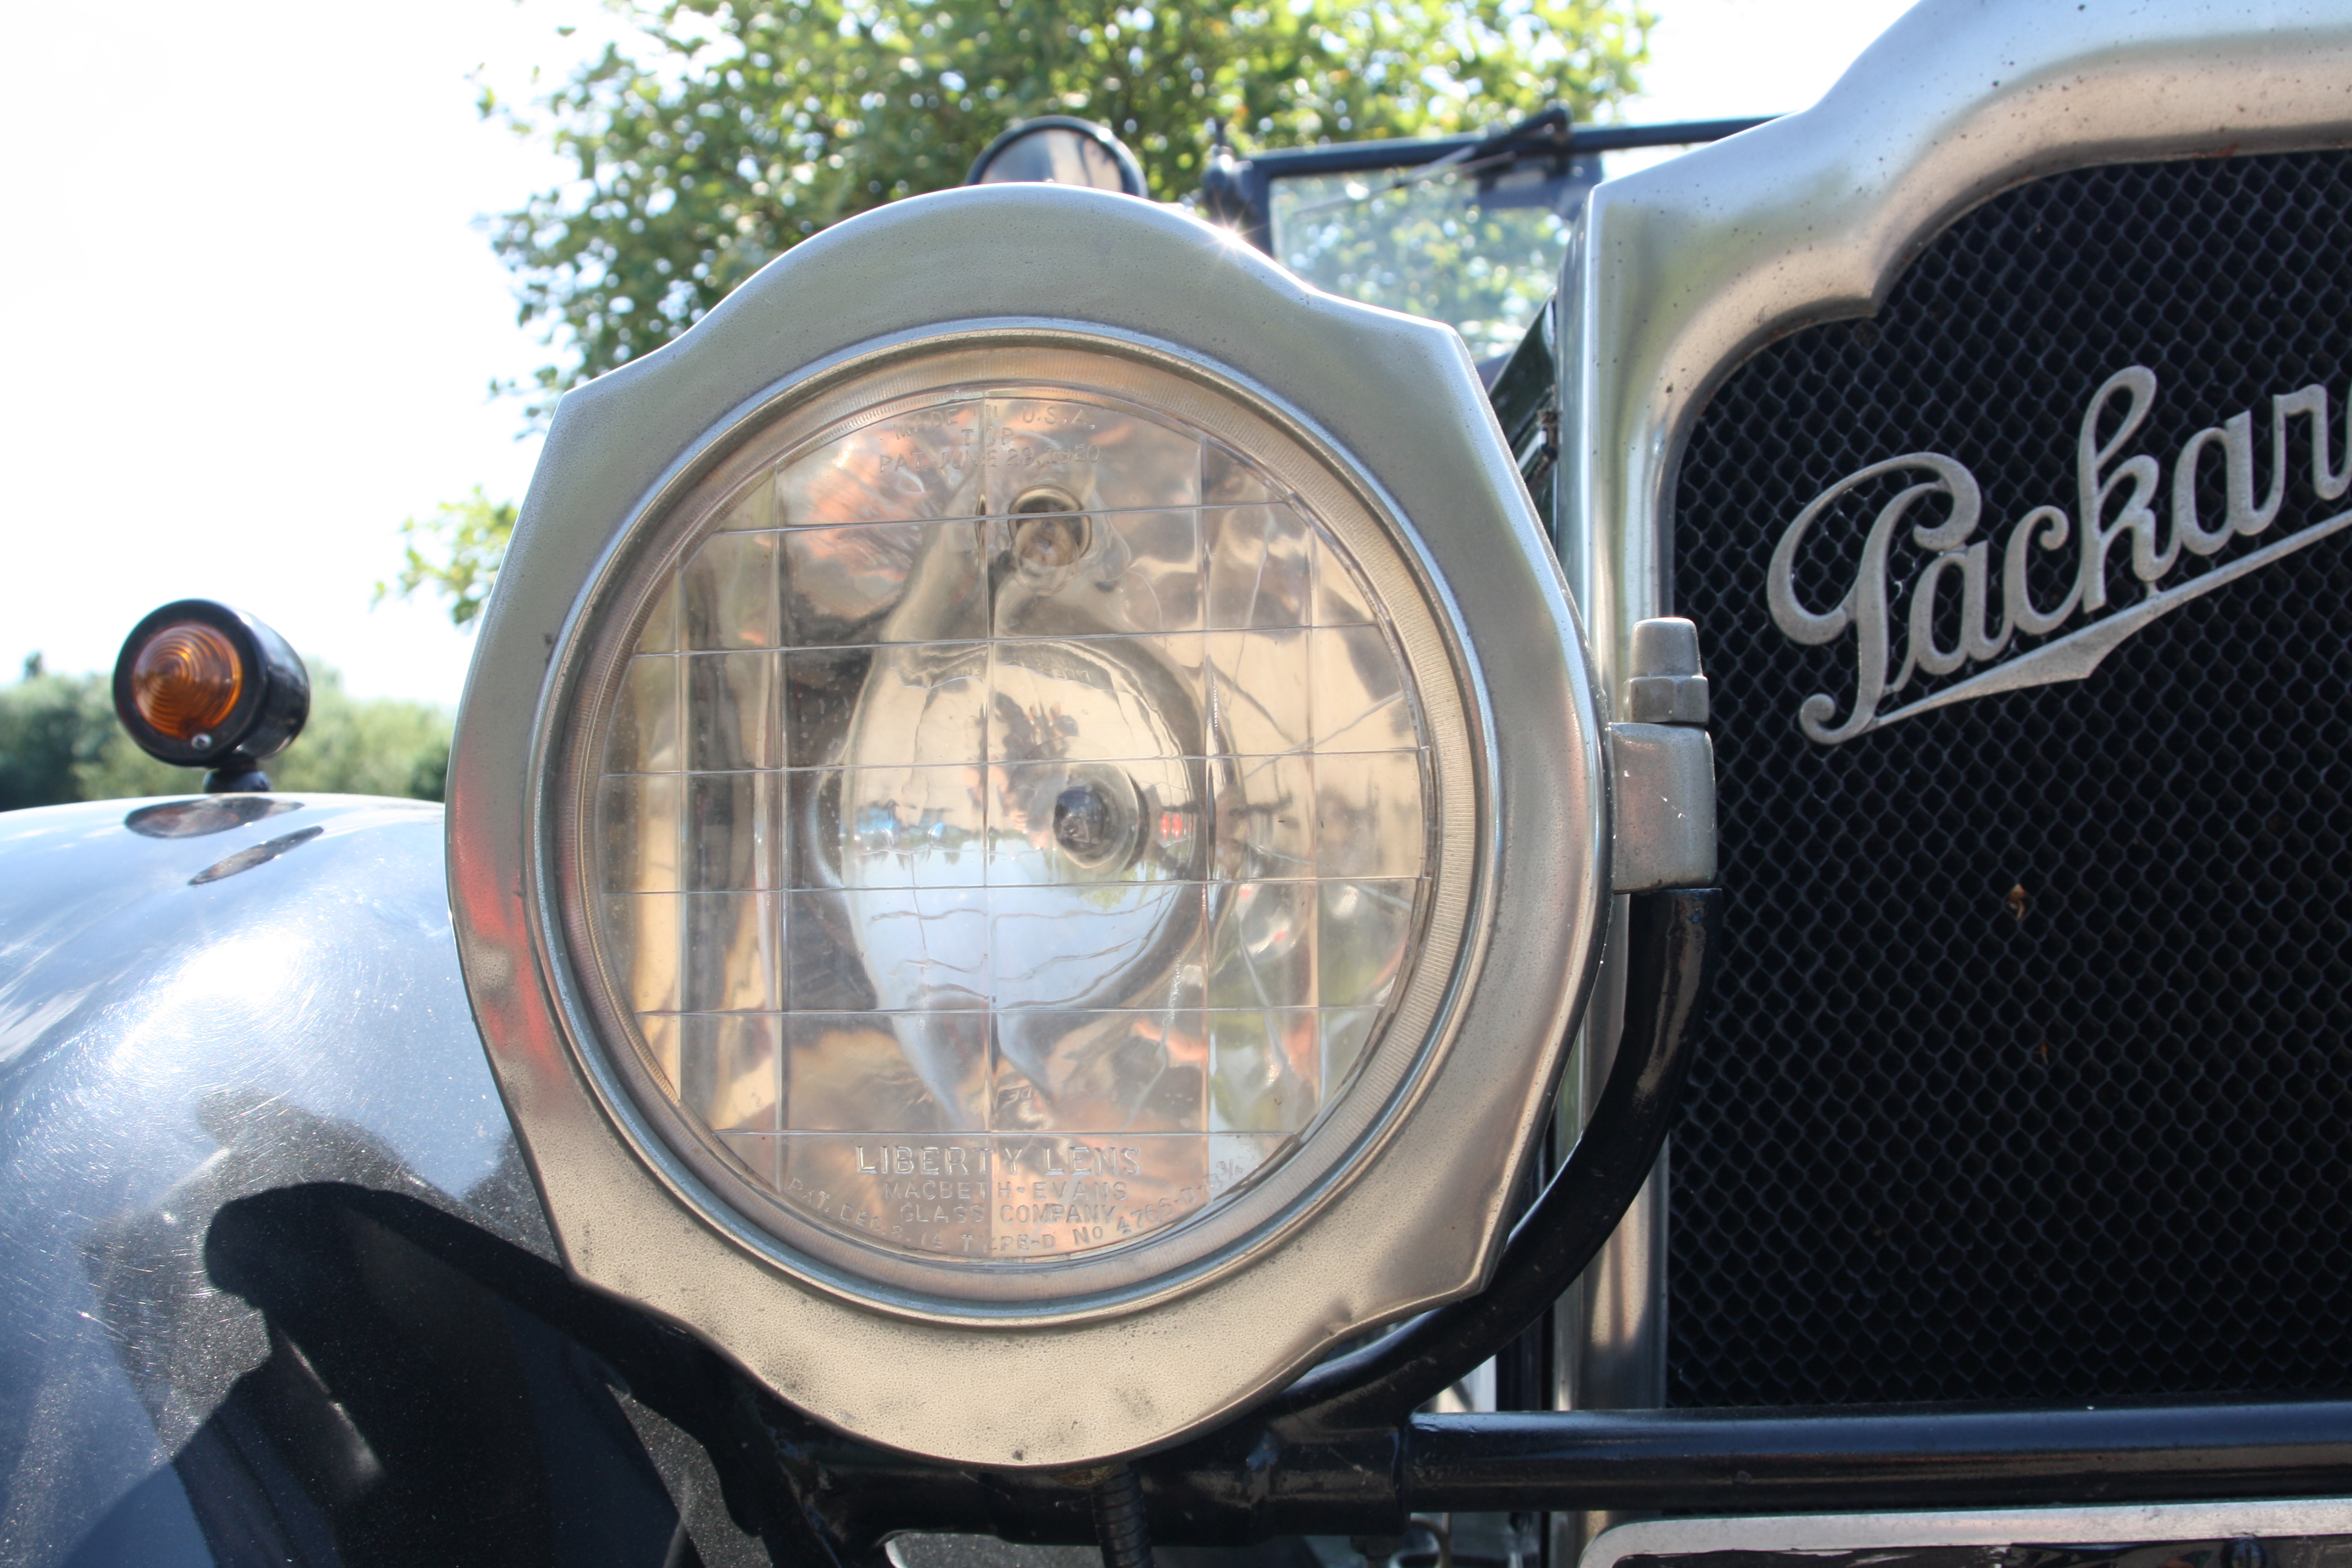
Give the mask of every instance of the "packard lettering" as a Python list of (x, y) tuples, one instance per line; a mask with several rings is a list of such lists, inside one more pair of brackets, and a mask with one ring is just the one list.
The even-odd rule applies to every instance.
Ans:
[[(1821, 647), (1853, 634), (1854, 689), (1843, 721), (1833, 695), (1815, 692), (1800, 704), (1798, 722), (1810, 740), (1831, 746), (1913, 715), (1986, 695), (2089, 677), (2115, 647), (2164, 613), (2352, 525), (2352, 510), (2332, 516), (2168, 586), (2185, 556), (2210, 557), (2271, 529), (2287, 495), (2290, 423), (2307, 422), (2310, 488), (2319, 500), (2335, 500), (2352, 486), (2352, 395), (2347, 395), (2343, 454), (2333, 461), (2329, 392), (2318, 384), (2270, 398), (2268, 481), (2257, 500), (2253, 411), (2191, 434), (2173, 459), (2169, 485), (2156, 456), (2124, 453), (2155, 407), (2157, 375), (2137, 365), (2113, 374), (2091, 398), (2077, 430), (2075, 509), (2037, 504), (2012, 523), (1995, 560), (1993, 541), (1976, 537), (1984, 510), (1979, 482), (1965, 466), (1942, 453), (1920, 452), (1885, 459), (1848, 475), (1806, 504), (1780, 538), (1768, 566), (1767, 601), (1774, 626), (1797, 644)], [(1842, 599), (1823, 611), (1799, 603), (1794, 582), (1797, 557), (1809, 531), (1841, 498), (1876, 479), (1916, 476), (1882, 506), (1866, 531), (1856, 573)], [(2073, 543), (2074, 567), (2055, 603), (2037, 602), (2032, 580), (2034, 553), (2065, 551)], [(1904, 590), (1891, 583), (1890, 556), (1906, 522), (1910, 542), (1929, 557)], [(1972, 666), (1979, 671), (1891, 710), (1884, 706), (1919, 676), (1942, 677)], [(2220, 463), (2225, 498), (2218, 516), (2200, 511), (2200, 467)], [(2126, 560), (2143, 589), (2132, 603), (2110, 607), (2110, 568)], [(1938, 641), (1938, 610), (1957, 595), (1958, 627), (1949, 643)], [(1898, 629), (1903, 655), (1890, 675)]]

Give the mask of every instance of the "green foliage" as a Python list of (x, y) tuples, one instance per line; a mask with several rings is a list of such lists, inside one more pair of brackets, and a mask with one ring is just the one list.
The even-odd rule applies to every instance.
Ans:
[[(195, 794), (202, 790), (203, 772), (173, 768), (149, 757), (132, 743), (114, 717), (106, 677), (28, 674), (25, 680), (0, 689), (0, 810), (74, 801)], [(384, 699), (353, 700), (332, 668), (312, 665), (312, 716), (294, 745), (264, 764), (276, 788), (289, 792), (364, 794), (439, 800), (443, 792), (453, 721), (445, 710), (428, 704)]]
[(522, 321), (542, 323), (571, 360), (538, 373), (535, 417), (567, 386), (642, 355), (675, 337), (768, 260), (832, 222), (898, 197), (959, 184), (974, 156), (1008, 123), (1046, 112), (1075, 112), (1109, 124), (1137, 149), (1157, 197), (1174, 200), (1195, 187), (1216, 118), (1245, 140), (1273, 145), (1480, 129), (1559, 101), (1581, 121), (1632, 91), (1652, 18), (1630, 0), (1285, 0), (1233, 10), (1056, 0), (675, 0), (638, 11), (644, 47), (634, 54), (612, 47), (529, 115), (484, 96), (482, 110), (551, 142), (577, 166), (578, 179), (505, 216), (495, 243), (519, 279)]
[[(77, 800), (100, 800), (201, 794), (205, 774), (202, 770), (174, 768), (147, 755), (133, 743), (115, 721), (110, 709), (106, 719), (110, 731), (103, 738), (97, 755), (75, 770), (71, 782), (72, 793), (33, 804), (55, 804)], [(264, 765), (276, 784), (278, 758)]]
[(442, 799), (454, 717), (435, 705), (387, 699), (356, 700), (346, 694), (339, 673), (329, 667), (314, 666), (311, 717), (297, 742), (268, 765), (274, 784), (289, 791), (394, 795), (433, 800)]
[(463, 626), (478, 616), (486, 602), (515, 525), (518, 510), (513, 502), (491, 502), (482, 486), (477, 484), (467, 500), (439, 503), (436, 518), (421, 521), (412, 517), (401, 524), (405, 563), (394, 579), (376, 584), (375, 600), (379, 603), (390, 595), (408, 599), (425, 587), (448, 599), (452, 622)]
[(0, 689), (0, 811), (83, 798), (78, 779), (82, 771), (100, 764), (110, 738), (118, 731), (105, 679), (97, 675), (66, 676), (41, 673), (37, 660), (28, 660), (25, 679)]

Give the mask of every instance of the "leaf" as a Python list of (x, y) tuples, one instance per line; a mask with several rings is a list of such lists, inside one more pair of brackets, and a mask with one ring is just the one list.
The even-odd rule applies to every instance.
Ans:
[(435, 517), (422, 521), (413, 517), (401, 524), (405, 563), (393, 580), (376, 584), (373, 603), (391, 597), (410, 599), (425, 589), (447, 599), (452, 621), (462, 627), (478, 616), (493, 586), (519, 514), (514, 502), (492, 502), (478, 484), (467, 500), (441, 503)]

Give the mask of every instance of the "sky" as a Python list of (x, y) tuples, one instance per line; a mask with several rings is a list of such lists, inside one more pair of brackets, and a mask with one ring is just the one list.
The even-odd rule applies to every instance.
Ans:
[[(37, 651), (51, 671), (106, 670), (135, 620), (173, 597), (219, 597), (268, 620), (308, 658), (337, 667), (354, 693), (456, 704), (473, 643), (434, 602), (371, 604), (401, 561), (400, 523), (483, 485), (493, 499), (520, 499), (537, 455), (516, 402), (486, 395), (494, 378), (524, 377), (551, 354), (516, 319), (510, 284), (481, 221), (564, 179), (554, 156), (476, 113), (480, 83), (519, 101), (586, 56), (616, 25), (594, 0), (407, 0), (393, 9), (249, 0), (232, 7), (173, 0), (120, 0), (105, 7), (31, 6), (6, 26), (18, 67), (0, 111), (16, 214), (0, 247), (0, 297), (18, 300), (8, 373), (0, 379), (0, 682)], [(1792, 111), (1815, 100), (1907, 0), (1648, 0), (1659, 17), (1646, 92), (1625, 113), (1634, 122)]]

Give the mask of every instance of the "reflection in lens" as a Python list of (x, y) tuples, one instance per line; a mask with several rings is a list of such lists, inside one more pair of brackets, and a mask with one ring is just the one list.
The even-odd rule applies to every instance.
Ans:
[(1033, 516), (1019, 517), (1013, 525), (1013, 554), (1024, 569), (1041, 574), (1070, 566), (1085, 552), (1090, 537), (1086, 518), (1062, 515)]
[(1103, 789), (1087, 783), (1076, 783), (1063, 791), (1055, 799), (1052, 816), (1055, 837), (1064, 850), (1079, 863), (1099, 865), (1109, 858), (1109, 851), (1116, 839), (1113, 808)]
[(649, 606), (606, 721), (598, 828), (605, 972), (669, 1095), (745, 1175), (794, 1212), (859, 1241), (966, 1260), (1024, 1261), (1118, 1247), (1195, 1218), (1274, 1167), (1347, 1089), (1408, 962), (1428, 863), (1426, 763), (1407, 669), (1346, 551), (1261, 468), (1176, 419), (1083, 390), (950, 389), (908, 400), (788, 457), (734, 496)]

